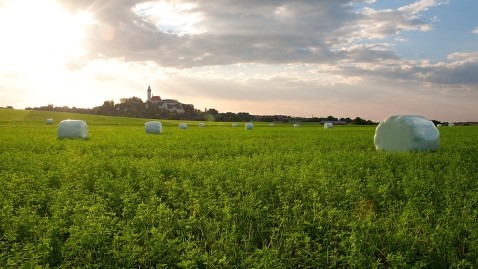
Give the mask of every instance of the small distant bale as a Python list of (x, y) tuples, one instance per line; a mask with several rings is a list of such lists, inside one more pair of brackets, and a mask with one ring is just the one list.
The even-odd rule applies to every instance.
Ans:
[(234, 128), (238, 127), (238, 124), (236, 123), (232, 123), (232, 127)]
[(400, 152), (411, 151), (437, 151), (439, 147), (439, 131), (431, 121), (422, 116), (408, 115), (396, 115), (388, 118), (381, 122), (376, 128), (374, 139), (375, 146), (377, 150)]
[(207, 126), (206, 125), (206, 124), (202, 122), (201, 122), (197, 125), (202, 128)]
[(46, 123), (50, 125), (53, 124), (53, 119), (49, 118), (46, 120)]
[(273, 127), (274, 126), (274, 122), (273, 124), (272, 122), (268, 124), (268, 126)]
[(325, 129), (329, 129), (333, 128), (333, 124), (328, 122), (326, 123), (324, 123), (324, 127)]
[(439, 127), (442, 127), (442, 124), (438, 124), (435, 126)]
[(187, 129), (188, 127), (189, 126), (185, 123), (180, 123), (179, 126), (180, 129)]
[(161, 122), (157, 121), (150, 121), (145, 123), (145, 132), (149, 134), (159, 134), (163, 133), (163, 127)]
[(57, 134), (59, 139), (70, 138), (75, 138), (84, 139), (88, 138), (88, 128), (86, 122), (82, 120), (71, 120), (67, 119), (69, 120), (64, 120), (59, 123), (58, 128)]
[(296, 128), (300, 127), (301, 126), (297, 123), (292, 126)]
[(449, 122), (448, 127), (452, 127), (455, 126), (454, 123), (450, 123)]
[(245, 130), (252, 130), (253, 128), (253, 124), (251, 123), (246, 123), (245, 126)]

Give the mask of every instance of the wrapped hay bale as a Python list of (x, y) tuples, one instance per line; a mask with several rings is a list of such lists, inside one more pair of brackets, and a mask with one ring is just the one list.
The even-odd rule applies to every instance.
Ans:
[(442, 124), (438, 124), (435, 126), (439, 127), (442, 127)]
[(180, 129), (187, 129), (188, 127), (186, 123), (180, 123), (179, 126)]
[(202, 122), (197, 125), (202, 128), (202, 127), (206, 127), (206, 124)]
[(67, 119), (69, 120), (64, 120), (59, 123), (58, 128), (57, 134), (59, 139), (68, 138), (75, 138), (84, 139), (88, 138), (88, 128), (86, 122), (82, 120), (71, 120)]
[(53, 119), (49, 118), (46, 120), (46, 123), (50, 125), (53, 124)]
[(333, 124), (331, 123), (324, 123), (324, 128), (327, 129), (333, 128)]
[(431, 121), (422, 116), (408, 115), (397, 115), (388, 118), (379, 124), (376, 129), (374, 139), (375, 146), (377, 150), (392, 151), (404, 152), (405, 151), (436, 151), (439, 147), (439, 131)]
[(274, 123), (269, 123), (268, 125), (271, 127), (275, 126), (274, 125)]
[(150, 121), (145, 123), (145, 132), (151, 134), (161, 134), (163, 131), (162, 123), (158, 121)]
[(232, 123), (232, 127), (234, 128), (239, 126), (238, 125), (237, 123)]
[(295, 128), (297, 128), (301, 126), (297, 123), (292, 126)]
[(253, 124), (251, 123), (246, 123), (245, 126), (245, 130), (252, 130), (253, 128)]
[(449, 122), (448, 127), (453, 127), (454, 125), (454, 123), (450, 123)]

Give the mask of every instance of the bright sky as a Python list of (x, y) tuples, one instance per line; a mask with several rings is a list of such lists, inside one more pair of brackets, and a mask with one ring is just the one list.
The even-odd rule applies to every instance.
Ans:
[(146, 99), (146, 90), (149, 84), (154, 94), (192, 104), (198, 109), (214, 108), (222, 112), (248, 112), (252, 114), (283, 114), (308, 117), (313, 116), (360, 117), (377, 121), (396, 114), (416, 114), (442, 121), (478, 121), (478, 1), (474, 0), (265, 0), (162, 0), (158, 1), (74, 0), (0, 0), (0, 105), (21, 108), (48, 105), (92, 108), (106, 101), (135, 96)]

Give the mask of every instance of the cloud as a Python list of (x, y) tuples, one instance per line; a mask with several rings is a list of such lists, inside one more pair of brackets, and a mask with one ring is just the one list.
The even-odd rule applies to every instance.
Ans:
[(476, 27), (472, 32), (472, 33), (477, 34), (478, 34), (478, 27)]
[[(97, 23), (90, 26), (88, 32), (87, 48), (92, 58), (98, 55), (109, 58), (122, 58), (126, 61), (152, 60), (163, 66), (183, 68), (224, 65), (239, 63), (285, 64), (290, 63), (331, 63), (340, 58), (353, 56), (349, 54), (343, 54), (340, 50), (368, 39), (382, 39), (401, 32), (413, 30), (426, 31), (431, 29), (431, 24), (420, 20), (417, 14), (441, 2), (437, 1), (422, 1), (394, 10), (374, 10), (367, 7), (358, 12), (353, 5), (359, 2), (369, 4), (375, 1), (355, 1), (337, 0), (311, 1), (303, 0), (291, 2), (283, 0), (255, 1), (215, 1), (211, 2), (165, 1), (144, 2), (138, 1), (82, 1), (62, 0), (63, 4), (71, 10), (86, 10), (92, 13)], [(363, 53), (372, 54), (378, 52), (373, 47), (369, 53), (365, 47)], [(359, 59), (363, 59), (363, 55), (357, 55)]]
[[(88, 26), (85, 47), (89, 52), (88, 57), (69, 65), (70, 69), (92, 75), (100, 83), (112, 82), (118, 77), (130, 83), (137, 96), (144, 97), (144, 81), (152, 82), (153, 91), (170, 98), (178, 98), (187, 103), (193, 103), (198, 107), (214, 107), (222, 111), (236, 111), (254, 104), (251, 113), (284, 113), (286, 107), (291, 114), (303, 108), (318, 114), (335, 114), (334, 111), (343, 111), (343, 116), (357, 115), (353, 111), (365, 111), (362, 117), (375, 119), (373, 109), (389, 113), (408, 112), (422, 113), (436, 105), (451, 105), (439, 98), (445, 96), (463, 105), (463, 110), (474, 112), (478, 88), (478, 52), (451, 52), (447, 58), (431, 62), (425, 59), (408, 59), (401, 57), (396, 47), (414, 38), (404, 34), (411, 31), (420, 32), (436, 31), (435, 26), (441, 19), (436, 16), (424, 17), (424, 13), (448, 2), (435, 0), (398, 1), (412, 3), (389, 9), (374, 8), (375, 0), (323, 0), (319, 1), (299, 0), (295, 1), (277, 0), (170, 1), (108, 0), (61, 0), (62, 4), (73, 13), (84, 9), (92, 14), (96, 23)], [(114, 84), (126, 92), (127, 87)], [(478, 35), (478, 27), (472, 31)]]

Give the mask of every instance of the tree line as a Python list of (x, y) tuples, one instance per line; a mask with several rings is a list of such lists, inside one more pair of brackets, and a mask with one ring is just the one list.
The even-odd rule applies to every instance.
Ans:
[(111, 100), (104, 101), (102, 105), (91, 108), (82, 108), (63, 106), (58, 107), (51, 104), (39, 107), (27, 107), (26, 110), (36, 110), (65, 112), (100, 115), (159, 119), (182, 120), (200, 120), (230, 122), (246, 122), (250, 121), (263, 122), (322, 122), (326, 121), (339, 122), (346, 124), (367, 125), (375, 125), (375, 122), (357, 117), (353, 118), (337, 118), (333, 116), (321, 117), (297, 117), (285, 115), (253, 115), (247, 112), (220, 112), (213, 108), (201, 110), (195, 108), (193, 104), (181, 104), (185, 113), (172, 112), (161, 108), (149, 101), (144, 102), (140, 97), (131, 97), (129, 98), (121, 98), (119, 104)]

